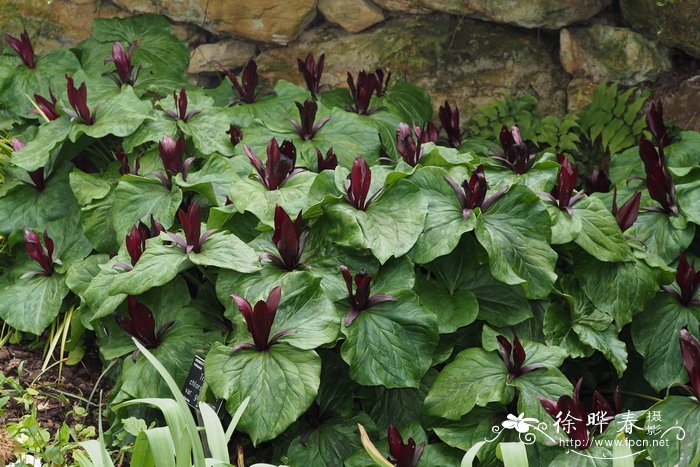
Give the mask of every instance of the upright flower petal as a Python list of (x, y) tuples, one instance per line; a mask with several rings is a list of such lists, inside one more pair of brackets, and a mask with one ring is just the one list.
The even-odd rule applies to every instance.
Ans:
[(244, 298), (235, 294), (231, 296), (244, 317), (249, 331), (253, 339), (255, 349), (262, 352), (266, 350), (285, 334), (291, 331), (287, 330), (283, 331), (270, 338), (270, 333), (274, 321), (281, 297), (281, 286), (276, 286), (270, 293), (265, 301), (261, 300), (256, 303), (254, 307)]
[(272, 239), (278, 250), (279, 256), (264, 253), (263, 257), (270, 259), (281, 268), (288, 271), (292, 271), (299, 266), (308, 232), (302, 231), (302, 216), (300, 212), (294, 222), (282, 207), (278, 205), (275, 207), (274, 222), (275, 225)]
[(359, 210), (366, 210), (369, 203), (368, 197), (371, 181), (371, 171), (364, 158), (358, 156), (355, 160), (346, 185), (347, 198), (350, 204)]
[(683, 365), (690, 379), (691, 389), (696, 398), (700, 400), (700, 344), (690, 332), (686, 328), (680, 330), (680, 337), (679, 335), (683, 364)]
[[(378, 295), (370, 296), (371, 290), (370, 284), (373, 277), (365, 271), (361, 271), (354, 276), (354, 280), (347, 266), (341, 264), (340, 270), (345, 280), (348, 292), (348, 298), (351, 308), (344, 321), (345, 326), (349, 326), (361, 312), (377, 304), (389, 301), (396, 301), (395, 297), (388, 295)], [(353, 281), (355, 285), (353, 289)]]
[(296, 156), (296, 149), (294, 145), (291, 141), (285, 140), (281, 147), (273, 137), (268, 144), (267, 149), (267, 160), (264, 166), (260, 159), (252, 152), (248, 145), (244, 145), (244, 150), (250, 161), (258, 173), (258, 180), (269, 190), (275, 190), (279, 188), (294, 175), (303, 170), (295, 168)]
[(35, 59), (33, 47), (27, 31), (25, 29), (21, 34), (19, 39), (8, 34), (5, 35), (5, 40), (16, 53), (27, 67), (32, 69), (35, 68)]
[(304, 61), (297, 59), (298, 63), (298, 68), (304, 78), (307, 87), (313, 96), (319, 93), (321, 77), (324, 69), (325, 53), (320, 55), (318, 62), (315, 61), (313, 53), (310, 52), (306, 57)]
[(56, 120), (60, 116), (56, 108), (57, 99), (53, 94), (51, 90), (49, 90), (50, 99), (47, 99), (40, 95), (34, 93), (34, 99), (38, 108), (39, 109), (33, 108), (29, 112), (35, 113), (41, 115), (50, 121)]
[[(251, 59), (246, 65), (243, 70), (240, 81), (233, 72), (222, 66), (221, 68), (227, 76), (231, 82), (232, 86), (240, 101), (247, 103), (254, 103), (256, 98), (255, 93), (258, 82), (257, 65), (254, 59)], [(231, 101), (234, 103), (235, 99)]]
[(661, 149), (665, 148), (670, 142), (663, 120), (663, 109), (661, 101), (652, 101), (649, 107), (646, 116), (646, 120), (647, 126), (653, 135), (657, 145)]
[(392, 424), (390, 424), (388, 430), (388, 436), (389, 452), (393, 459), (394, 464), (398, 467), (417, 467), (425, 445), (422, 443), (417, 446), (413, 438), (409, 438), (406, 443), (404, 443), (401, 435), (397, 428)]
[(618, 225), (623, 233), (634, 224), (638, 217), (641, 197), (641, 192), (636, 192), (618, 209), (616, 200), (617, 192), (616, 187), (613, 198), (612, 212)]
[(44, 244), (42, 245), (41, 241), (37, 233), (29, 229), (24, 229), (24, 241), (25, 247), (30, 257), (40, 265), (42, 269), (41, 274), (48, 276), (54, 274), (53, 261), (54, 241), (48, 236), (48, 232), (45, 228), (43, 235)]
[(373, 73), (369, 74), (363, 70), (358, 73), (356, 82), (348, 71), (347, 76), (347, 81), (354, 104), (351, 108), (352, 111), (361, 115), (368, 115), (373, 113), (378, 109), (369, 107), (373, 95), (379, 85), (377, 82), (377, 76)]
[(127, 305), (130, 319), (116, 314), (113, 315), (118, 324), (123, 330), (136, 339), (147, 348), (154, 348), (159, 347), (160, 343), (155, 331), (155, 320), (149, 308), (142, 304), (134, 297), (130, 295), (127, 298)]
[(446, 100), (443, 105), (439, 109), (439, 118), (441, 123), (447, 134), (449, 144), (455, 148), (459, 148), (462, 143), (462, 134), (460, 130), (460, 122), (459, 109), (456, 104), (452, 108)]
[(328, 149), (325, 158), (320, 149), (316, 148), (317, 158), (318, 171), (319, 173), (325, 170), (334, 170), (338, 165), (338, 161), (336, 156), (333, 151), (332, 147)]
[(79, 88), (76, 88), (74, 84), (73, 78), (66, 74), (67, 86), (67, 94), (69, 102), (74, 112), (73, 117), (81, 120), (83, 124), (90, 125), (94, 124), (94, 118), (89, 109), (87, 103), (87, 88), (84, 82), (81, 84)]

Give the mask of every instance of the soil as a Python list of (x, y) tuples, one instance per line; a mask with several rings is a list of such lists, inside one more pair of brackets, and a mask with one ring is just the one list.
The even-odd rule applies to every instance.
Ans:
[[(40, 394), (36, 398), (37, 417), (42, 427), (53, 435), (61, 426), (64, 421), (72, 426), (76, 423), (95, 426), (99, 423), (98, 414), (99, 392), (103, 391), (102, 400), (106, 403), (109, 390), (109, 382), (104, 377), (94, 392), (86, 417), (77, 417), (68, 414), (76, 404), (85, 407), (102, 372), (102, 365), (96, 348), (88, 348), (81, 362), (73, 366), (64, 365), (59, 379), (59, 366), (55, 365), (42, 374), (43, 354), (42, 349), (32, 350), (15, 345), (0, 346), (0, 370), (4, 376), (14, 378), (25, 388), (33, 388)], [(0, 427), (18, 420), (27, 413), (23, 404), (11, 398), (3, 409), (4, 414), (0, 417)]]

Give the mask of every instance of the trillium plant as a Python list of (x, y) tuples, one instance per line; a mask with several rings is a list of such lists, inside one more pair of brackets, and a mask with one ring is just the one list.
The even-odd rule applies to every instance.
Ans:
[[(252, 58), (237, 69), (224, 69), (211, 88), (188, 83), (189, 48), (173, 34), (168, 19), (143, 14), (133, 17), (95, 20), (90, 37), (72, 47), (42, 52), (31, 30), (8, 30), (0, 60), (0, 316), (3, 333), (23, 345), (55, 341), (57, 328), (66, 332), (65, 354), (78, 359), (86, 346), (97, 348), (112, 380), (106, 416), (110, 433), (121, 433), (134, 417), (162, 426), (163, 421), (129, 405), (128, 400), (171, 398), (168, 386), (133, 342), (143, 345), (183, 388), (195, 355), (203, 358), (207, 400), (219, 397), (230, 416), (247, 400), (231, 442), (244, 447), (246, 461), (296, 466), (345, 465), (452, 466), (477, 456), (480, 465), (500, 465), (498, 444), (526, 435), (533, 442), (522, 446), (532, 466), (601, 465), (620, 451), (615, 439), (650, 441), (631, 450), (634, 460), (659, 466), (690, 465), (700, 452), (700, 345), (699, 209), (700, 133), (669, 125), (661, 104), (606, 86), (583, 111), (561, 117), (538, 113), (534, 97), (515, 98), (474, 109), (455, 95), (432, 102), (430, 94), (405, 80), (406, 74), (376, 61), (345, 71), (344, 58), (315, 50), (286, 64), (291, 80), (271, 82)], [(341, 69), (348, 85), (333, 90), (323, 72)], [(621, 435), (620, 424), (633, 416), (637, 419)], [(685, 439), (676, 439), (676, 425), (687, 431)], [(473, 450), (475, 442), (499, 437)]]

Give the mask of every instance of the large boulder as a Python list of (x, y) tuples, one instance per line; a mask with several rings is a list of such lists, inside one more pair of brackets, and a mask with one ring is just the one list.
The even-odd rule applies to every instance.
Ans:
[(587, 27), (560, 30), (560, 58), (563, 68), (576, 78), (584, 78), (595, 81), (617, 80), (627, 85), (633, 85), (648, 81), (654, 81), (664, 72), (669, 70), (672, 66), (666, 47), (658, 45), (632, 30), (599, 24)]
[(445, 12), (457, 15), (464, 15), (495, 22), (512, 24), (528, 28), (558, 29), (564, 26), (590, 18), (611, 4), (611, 0), (537, 0), (523, 1), (501, 0), (375, 0), (375, 2), (387, 9), (403, 11), (413, 13), (425, 13), (431, 11)]
[(113, 0), (115, 4), (133, 13), (149, 13), (162, 14), (176, 21), (195, 23), (207, 30), (216, 34), (231, 35), (267, 43), (286, 44), (296, 38), (316, 16), (317, 0), (238, 0), (231, 2), (200, 0)]
[(189, 65), (187, 70), (189, 74), (206, 73), (221, 73), (220, 65), (230, 69), (243, 66), (249, 59), (253, 57), (256, 51), (256, 47), (252, 44), (233, 39), (213, 43), (201, 44), (192, 51)]
[(457, 102), (466, 118), (475, 107), (507, 94), (518, 95), (533, 93), (541, 97), (546, 112), (564, 113), (566, 102), (565, 90), (568, 79), (554, 56), (555, 41), (547, 37), (507, 26), (490, 24), (446, 15), (438, 14), (420, 17), (417, 21), (412, 17), (395, 18), (370, 31), (350, 35), (339, 28), (319, 27), (305, 32), (298, 41), (286, 48), (274, 48), (263, 52), (257, 59), (261, 75), (271, 81), (284, 79), (303, 84), (302, 78), (297, 70), (297, 57), (305, 57), (310, 50), (317, 56), (322, 52), (326, 52), (326, 69), (321, 82), (335, 86), (345, 86), (347, 70), (354, 74), (363, 69), (369, 70), (378, 67), (390, 68), (394, 74), (429, 90), (436, 108), (446, 99)]
[(621, 0), (620, 5), (625, 18), (633, 28), (644, 34), (669, 46), (679, 48), (691, 55), (700, 58), (700, 14), (700, 0), (680, 0), (661, 2), (657, 0)]
[(329, 22), (337, 24), (347, 31), (352, 32), (358, 32), (368, 28), (384, 20), (384, 14), (381, 8), (368, 0), (355, 0), (351, 3), (346, 0), (319, 0), (318, 9)]

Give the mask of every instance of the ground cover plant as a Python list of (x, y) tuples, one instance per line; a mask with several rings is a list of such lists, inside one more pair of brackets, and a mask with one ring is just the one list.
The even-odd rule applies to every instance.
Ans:
[(500, 465), (498, 442), (523, 441), (530, 465), (602, 465), (620, 453), (608, 440), (636, 441), (631, 454), (640, 465), (696, 465), (700, 460), (700, 306), (695, 229), (700, 220), (700, 134), (677, 129), (663, 120), (663, 109), (647, 95), (604, 85), (581, 115), (540, 116), (532, 98), (510, 99), (476, 111), (444, 102), (434, 119), (429, 95), (387, 70), (349, 70), (346, 90), (322, 87), (324, 54), (299, 57), (305, 88), (282, 80), (265, 90), (253, 59), (239, 72), (223, 69), (221, 86), (208, 90), (188, 84), (184, 73), (189, 55), (162, 17), (95, 20), (92, 37), (74, 48), (34, 55), (30, 37), (9, 38), (0, 62), (0, 126), (3, 131), (0, 231), (4, 256), (0, 278), (0, 318), (16, 339), (61, 334), (61, 350), (78, 359), (86, 341), (95, 340), (112, 380), (105, 437), (115, 436), (127, 418), (159, 422), (156, 411), (129, 401), (172, 397), (171, 387), (133, 342), (148, 350), (179, 385), (183, 383), (195, 355), (205, 358), (206, 399), (220, 398), (230, 415), (247, 402), (232, 439), (247, 450), (246, 460), (299, 465), (374, 465), (366, 439), (393, 465), (456, 465), (475, 444), (480, 465)]

